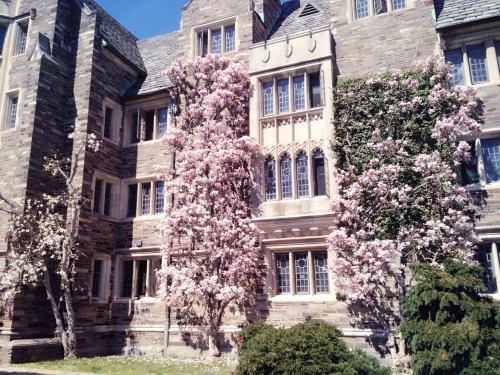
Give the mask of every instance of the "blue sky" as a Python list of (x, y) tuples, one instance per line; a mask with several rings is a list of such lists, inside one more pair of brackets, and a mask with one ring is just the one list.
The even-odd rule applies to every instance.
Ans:
[(140, 39), (143, 39), (178, 30), (182, 6), (186, 4), (189, 0), (144, 0), (140, 1), (134, 0), (96, 0), (96, 2), (136, 36)]

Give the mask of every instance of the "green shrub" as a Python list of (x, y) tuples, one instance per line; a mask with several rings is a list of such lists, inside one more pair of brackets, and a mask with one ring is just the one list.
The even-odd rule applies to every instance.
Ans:
[(340, 337), (341, 333), (335, 326), (325, 323), (306, 321), (288, 329), (278, 328), (263, 324), (250, 325), (243, 333), (244, 340), (240, 348), (240, 356), (236, 374), (241, 375), (277, 375), (281, 374), (292, 375), (318, 375), (323, 374), (346, 375), (383, 375), (390, 374), (390, 369), (381, 367), (376, 359), (359, 350), (351, 351)]
[(480, 277), (484, 269), (478, 266), (470, 266), (449, 260), (444, 263), (444, 270), (428, 264), (414, 264), (410, 266), (418, 283), (411, 287), (404, 300), (403, 309), (405, 318), (400, 329), (411, 356), (411, 366), (415, 375), (439, 375), (443, 374), (466, 375), (484, 375), (497, 374), (500, 367), (500, 305), (491, 299), (480, 295), (485, 289)]

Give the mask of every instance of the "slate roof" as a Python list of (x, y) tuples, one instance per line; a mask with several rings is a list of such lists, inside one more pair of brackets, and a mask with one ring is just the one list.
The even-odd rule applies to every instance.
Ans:
[(141, 72), (146, 73), (146, 68), (137, 44), (138, 39), (110, 15), (93, 0), (82, 0), (91, 11), (96, 11), (100, 20), (101, 28), (101, 35), (108, 44), (108, 48), (109, 48), (136, 67)]
[(131, 97), (149, 94), (163, 90), (169, 87), (171, 83), (167, 76), (162, 73), (177, 57), (177, 49), (179, 32), (173, 32), (171, 33), (162, 35), (139, 41), (138, 44), (141, 55), (145, 62), (146, 68), (148, 73), (146, 77), (141, 79), (128, 90), (124, 97)]
[(438, 30), (451, 27), (455, 27), (491, 18), (500, 17), (500, 0), (435, 0), (434, 4), (435, 6), (437, 23), (436, 27)]
[[(276, 38), (324, 26), (330, 24), (331, 14), (328, 0), (290, 0), (281, 4), (281, 15), (277, 21), (268, 38)], [(298, 18), (301, 12), (301, 11), (308, 3), (316, 8), (321, 12)]]

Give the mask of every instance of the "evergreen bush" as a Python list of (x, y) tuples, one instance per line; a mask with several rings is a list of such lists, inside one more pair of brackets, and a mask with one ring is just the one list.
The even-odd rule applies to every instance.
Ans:
[(341, 338), (341, 332), (333, 325), (309, 320), (287, 329), (277, 328), (264, 324), (250, 325), (243, 333), (244, 340), (240, 348), (240, 356), (236, 374), (241, 375), (278, 375), (282, 374), (291, 375), (321, 375), (325, 374), (342, 375), (387, 375), (391, 373), (390, 369), (381, 366), (376, 359), (359, 350), (350, 350)]
[(442, 269), (428, 264), (413, 264), (409, 267), (414, 273), (417, 283), (410, 288), (403, 305), (404, 319), (400, 329), (411, 356), (411, 366), (415, 375), (442, 375), (446, 374), (463, 375), (485, 375), (498, 374), (500, 367), (500, 305), (490, 298), (480, 294), (485, 288), (480, 278), (483, 271), (481, 267), (468, 265), (447, 259)]

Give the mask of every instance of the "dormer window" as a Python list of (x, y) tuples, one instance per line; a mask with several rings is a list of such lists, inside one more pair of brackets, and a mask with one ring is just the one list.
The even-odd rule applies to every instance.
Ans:
[(204, 29), (199, 29), (196, 33), (196, 56), (205, 56), (209, 53), (220, 54), (232, 52), (236, 50), (236, 39), (235, 24), (229, 24), (227, 25), (218, 25), (214, 27), (208, 27)]

